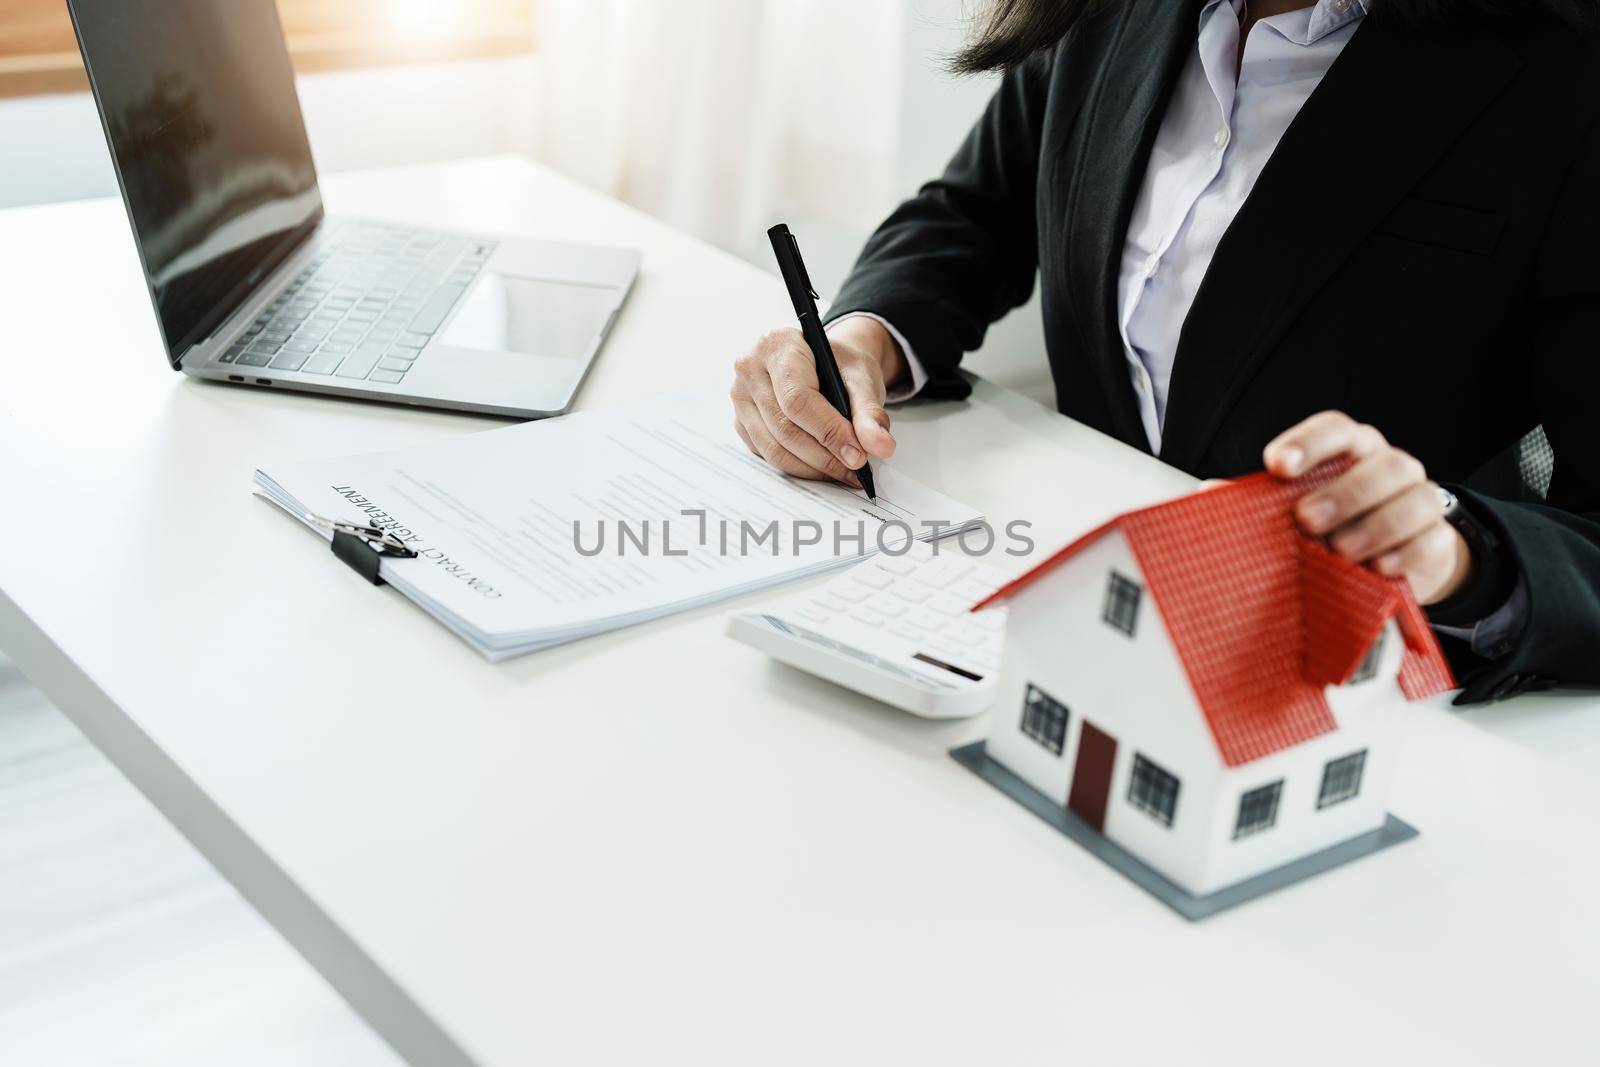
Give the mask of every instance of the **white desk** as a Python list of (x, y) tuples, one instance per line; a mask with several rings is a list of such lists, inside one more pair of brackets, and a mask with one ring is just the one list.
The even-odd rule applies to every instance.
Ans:
[[(8, 313), (0, 392), (0, 645), (398, 1049), (420, 1067), (519, 1067), (526, 1064), (1054, 1064), (1325, 1062), (1552, 1062), (1590, 1044), (1600, 866), (1590, 845), (1600, 801), (1600, 706), (1584, 697), (1536, 698), (1493, 712), (1511, 742), (1435, 706), (1410, 712), (1395, 809), (1423, 829), (1420, 840), (1202, 924), (1190, 926), (958, 767), (945, 750), (983, 734), (983, 722), (931, 725), (867, 703), (725, 640), (716, 608), (491, 667), (391, 591), (367, 588), (294, 523), (248, 493), (255, 464), (435, 440), (491, 425), (490, 421), (189, 382), (165, 370), (120, 204), (99, 202), (0, 214), (0, 284)], [(645, 252), (643, 277), (580, 401), (591, 408), (726, 374), (728, 361), (788, 310), (776, 280), (521, 160), (488, 160), (329, 180), (331, 208), (426, 222), (637, 245)], [(985, 386), (973, 404), (915, 408), (898, 417), (905, 467), (1001, 521), (1024, 517), (1064, 537), (1105, 512), (1182, 488), (1185, 479), (1013, 395)], [(1509, 723), (1555, 708), (1565, 725), (1545, 735)], [(1587, 737), (1587, 763), (1542, 752)]]

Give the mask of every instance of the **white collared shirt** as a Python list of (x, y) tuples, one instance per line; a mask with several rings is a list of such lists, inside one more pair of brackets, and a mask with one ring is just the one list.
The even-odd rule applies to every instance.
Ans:
[[(1366, 0), (1321, 0), (1313, 6), (1261, 19), (1251, 30), (1235, 77), (1244, 0), (1210, 0), (1200, 13), (1197, 45), (1181, 72), (1152, 150), (1129, 226), (1119, 273), (1118, 322), (1151, 451), (1159, 452), (1173, 366), (1182, 326), (1220, 241), (1289, 126), (1354, 33), (1366, 10)], [(928, 375), (902, 334), (880, 316), (871, 316), (889, 329), (909, 361), (912, 381), (891, 393), (890, 400), (908, 399), (924, 387)]]
[(1351, 37), (1365, 10), (1362, 0), (1322, 0), (1314, 6), (1265, 18), (1253, 26), (1234, 78), (1244, 0), (1210, 0), (1201, 13), (1197, 48), (1183, 69), (1153, 147), (1142, 188), (1131, 218), (1119, 273), (1118, 322), (1151, 451), (1159, 452), (1175, 355), (1185, 319), (1222, 238), (1287, 129)]
[[(1180, 75), (1154, 144), (1130, 223), (1119, 270), (1118, 323), (1150, 448), (1159, 455), (1174, 361), (1183, 324), (1223, 236), (1252, 189), (1287, 129), (1347, 44), (1367, 10), (1367, 0), (1320, 0), (1315, 5), (1262, 19), (1253, 26), (1234, 74), (1245, 0), (1210, 0), (1200, 14), (1197, 45)], [(1508, 603), (1473, 627), (1434, 626), (1439, 631), (1467, 640), (1479, 655), (1522, 630), (1527, 614), (1526, 578), (1521, 576)], [(890, 392), (890, 401), (909, 399), (926, 385), (927, 373), (903, 335), (881, 316), (867, 315), (887, 327), (909, 361), (911, 381)]]

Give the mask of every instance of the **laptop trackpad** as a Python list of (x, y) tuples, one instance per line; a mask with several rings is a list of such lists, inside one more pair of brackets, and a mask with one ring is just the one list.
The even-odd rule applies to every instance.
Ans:
[(577, 358), (589, 353), (617, 300), (615, 288), (551, 281), (485, 270), (479, 277), (454, 318), (435, 340), (443, 345), (459, 348)]

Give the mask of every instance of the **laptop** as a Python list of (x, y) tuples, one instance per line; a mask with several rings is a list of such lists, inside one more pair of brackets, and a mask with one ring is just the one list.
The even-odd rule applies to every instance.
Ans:
[[(631, 250), (464, 233), (325, 215), (275, 0), (68, 0), (70, 10), (172, 368), (197, 377), (230, 383), (529, 418), (567, 412), (636, 278), (640, 255)], [(373, 121), (405, 121), (374, 102)]]

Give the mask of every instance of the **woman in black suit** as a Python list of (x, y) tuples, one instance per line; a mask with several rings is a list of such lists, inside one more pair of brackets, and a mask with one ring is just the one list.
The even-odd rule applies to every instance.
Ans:
[[(753, 451), (795, 476), (853, 480), (852, 469), (894, 451), (886, 400), (967, 395), (957, 363), (1040, 279), (1048, 354), (1060, 411), (1202, 477), (1228, 477), (1261, 467), (1287, 478), (1341, 454), (1356, 462), (1338, 482), (1299, 501), (1299, 521), (1346, 556), (1411, 581), (1465, 684), (1464, 701), (1494, 699), (1553, 684), (1600, 685), (1600, 46), (1592, 0), (1098, 0), (999, 0), (960, 69), (1004, 69), (1004, 83), (944, 174), (896, 211), (873, 236), (830, 311), (830, 336), (853, 399), (854, 423), (841, 419), (819, 394), (809, 353), (796, 330), (774, 331), (738, 362), (732, 395), (739, 431)], [(1553, 467), (1521, 479), (1516, 461), (1531, 448), (1554, 454)]]

